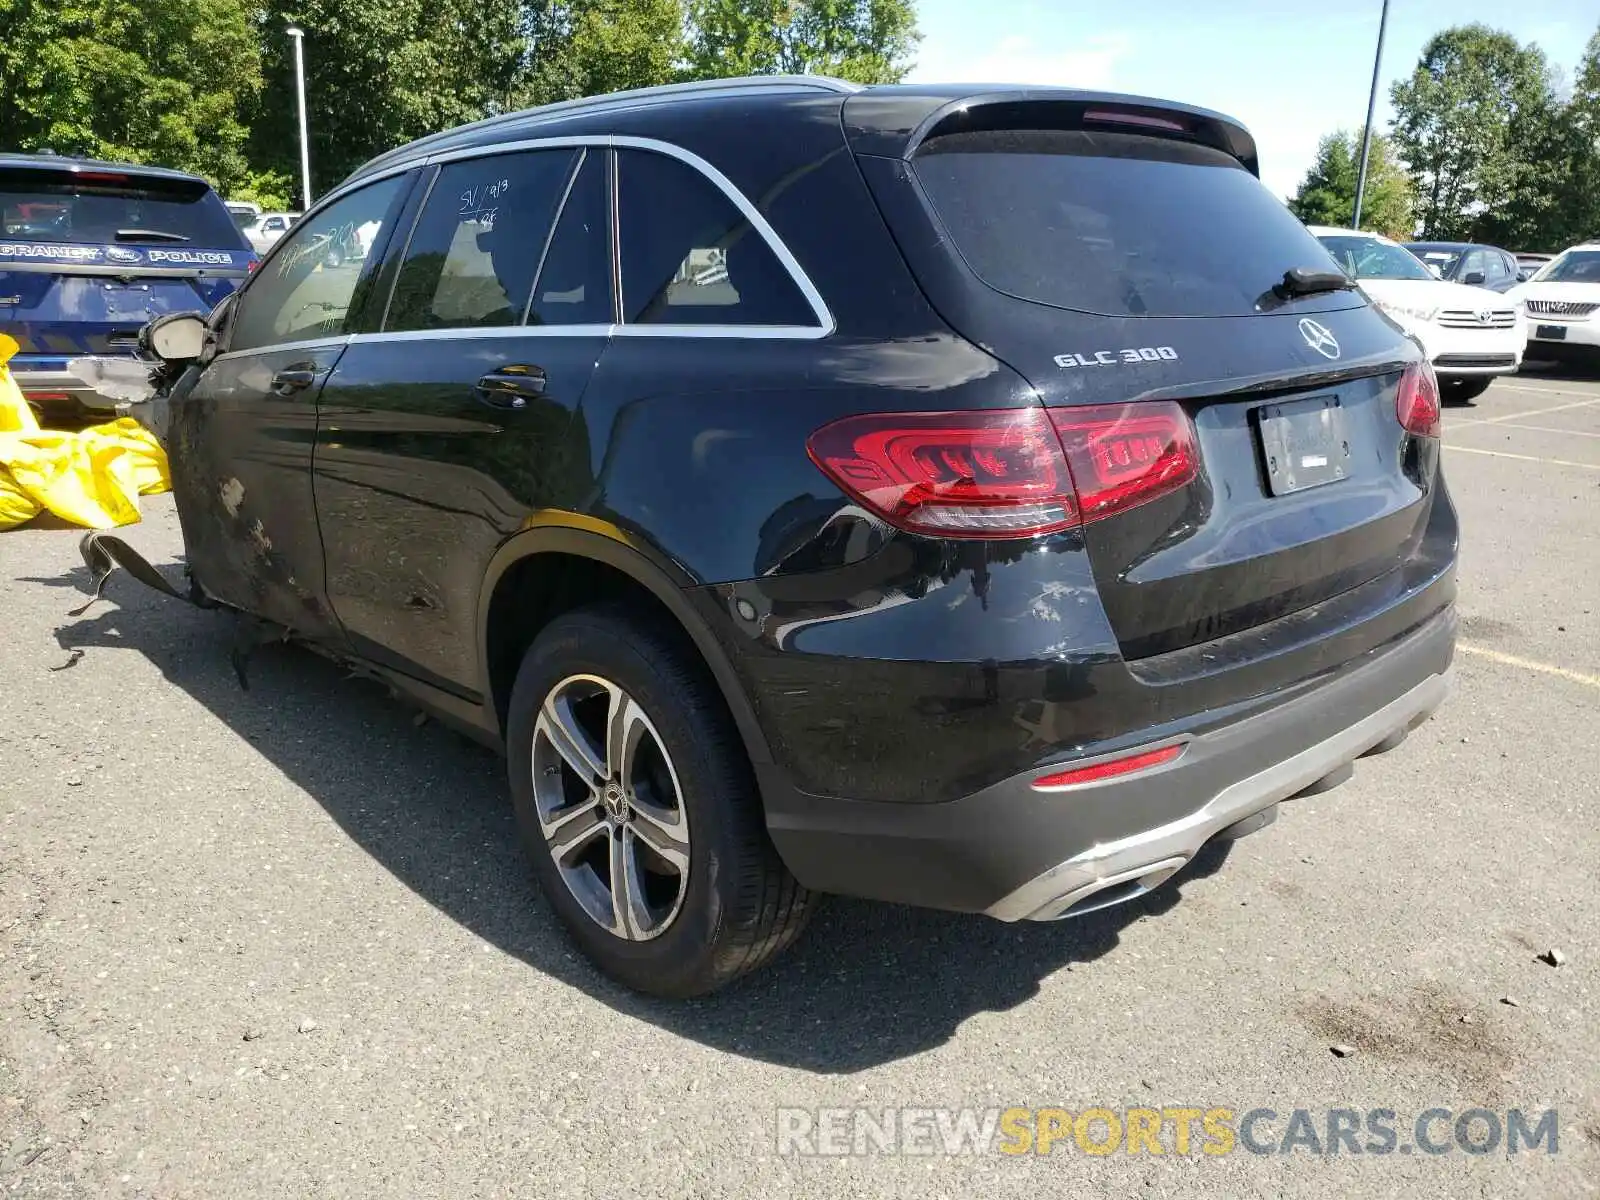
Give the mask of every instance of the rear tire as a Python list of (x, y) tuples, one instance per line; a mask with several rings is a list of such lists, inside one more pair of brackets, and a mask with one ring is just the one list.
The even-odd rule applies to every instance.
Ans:
[(671, 998), (708, 994), (772, 959), (796, 939), (814, 907), (813, 899), (786, 870), (767, 835), (755, 778), (722, 697), (682, 638), (620, 605), (603, 605), (566, 612), (543, 629), (524, 656), (513, 690), (507, 724), (509, 783), (521, 838), (543, 893), (580, 949), (606, 974), (634, 990)]
[(1441, 381), (1441, 399), (1444, 404), (1462, 405), (1470, 403), (1486, 391), (1493, 381), (1493, 377), (1481, 378), (1447, 379)]

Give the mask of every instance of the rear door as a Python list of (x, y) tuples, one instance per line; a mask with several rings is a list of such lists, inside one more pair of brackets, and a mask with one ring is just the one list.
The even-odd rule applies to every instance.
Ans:
[(314, 490), (326, 550), (327, 592), (354, 650), (373, 661), (467, 699), (476, 699), (478, 592), (493, 553), (536, 508), (574, 506), (586, 487), (587, 456), (570, 444), (573, 417), (604, 347), (614, 318), (609, 220), (609, 151), (568, 146), (461, 159), (440, 166), (408, 244), (395, 250), (398, 268), (384, 318), (373, 331), (353, 337), (322, 394)]
[[(864, 170), (925, 288), (955, 329), (1020, 370), (1052, 409), (1170, 399), (1180, 405), (1197, 433), (1201, 469), (1193, 484), (1084, 527), (1101, 599), (1128, 658), (1149, 656), (1228, 634), (1312, 605), (1389, 571), (1413, 551), (1426, 523), (1428, 481), (1411, 462), (1395, 409), (1400, 374), (1417, 350), (1352, 289), (1292, 298), (1274, 292), (1289, 268), (1329, 269), (1328, 253), (1238, 160), (1184, 135), (1183, 116), (1175, 113), (1168, 136), (1143, 113), (1123, 125), (1113, 110), (1095, 127), (963, 131), (925, 141), (910, 161), (863, 158)], [(1311, 422), (1322, 429), (1315, 452), (1294, 456), (1313, 465), (1291, 480), (1282, 469), (1283, 434), (1303, 432)], [(1145, 452), (1141, 438), (1085, 432), (1109, 456)], [(1097, 487), (1117, 488), (1120, 465), (1106, 458)]]
[(25, 376), (64, 371), (68, 358), (88, 354), (132, 354), (140, 326), (155, 316), (178, 311), (208, 310), (246, 278), (253, 254), (222, 203), (202, 180), (179, 176), (151, 175), (66, 163), (59, 166), (0, 165), (0, 328), (20, 343), (12, 368)]
[(318, 533), (311, 478), (318, 394), (343, 352), (351, 321), (370, 292), (375, 263), (339, 260), (329, 254), (329, 244), (374, 220), (385, 235), (392, 229), (413, 178), (395, 175), (348, 193), (309, 218), (278, 248), (221, 314), (220, 353), (201, 373), (188, 393), (174, 396), (170, 414), (169, 443), (173, 480), (191, 568), (207, 591), (230, 604), (320, 641), (337, 642), (340, 633), (324, 599), (322, 547)]

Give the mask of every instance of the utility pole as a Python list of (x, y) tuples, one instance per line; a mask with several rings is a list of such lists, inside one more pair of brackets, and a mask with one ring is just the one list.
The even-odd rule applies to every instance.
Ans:
[(1368, 165), (1377, 94), (1389, 6), (1389, 0), (1383, 0), (1377, 44), (1372, 74), (1366, 122), (1363, 135), (1353, 216), (1352, 228), (1359, 229)]
[(304, 30), (291, 25), (285, 32), (293, 40), (298, 108), (302, 195), (302, 211), (310, 210), (312, 202), (312, 191), (310, 169), (303, 48)]

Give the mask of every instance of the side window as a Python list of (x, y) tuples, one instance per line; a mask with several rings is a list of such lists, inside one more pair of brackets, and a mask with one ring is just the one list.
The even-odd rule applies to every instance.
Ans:
[(610, 325), (613, 321), (606, 153), (599, 149), (586, 152), (563, 206), (540, 271), (528, 319), (531, 324), (572, 325)]
[(618, 153), (621, 272), (624, 321), (637, 323), (719, 325), (815, 326), (818, 320), (795, 281), (760, 234), (721, 189), (688, 164), (666, 155), (625, 149)]
[(385, 330), (409, 330), (521, 324), (553, 218), (577, 154), (570, 149), (505, 154), (450, 163), (441, 168), (410, 239), (389, 306)]
[(1514, 270), (1509, 268), (1507, 257), (1497, 252), (1490, 252), (1487, 256), (1487, 283), (1491, 285), (1504, 283), (1513, 278), (1515, 274)]
[(1480, 250), (1471, 250), (1466, 253), (1456, 278), (1463, 281), (1467, 275), (1476, 272), (1487, 273), (1486, 254)]
[(240, 293), (229, 350), (243, 350), (276, 344), (338, 335), (345, 330), (345, 322), (366, 267), (366, 253), (376, 238), (393, 220), (408, 176), (399, 174), (357, 190), (296, 225)]

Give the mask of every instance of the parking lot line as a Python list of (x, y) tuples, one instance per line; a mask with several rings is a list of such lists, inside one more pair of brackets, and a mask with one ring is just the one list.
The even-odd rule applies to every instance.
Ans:
[(1600, 438), (1600, 431), (1578, 430), (1536, 425), (1518, 422), (1499, 422), (1503, 428), (1562, 435), (1569, 435), (1590, 438)]
[(1542, 394), (1561, 394), (1584, 395), (1582, 391), (1571, 388), (1553, 387), (1538, 387), (1514, 384), (1500, 383), (1496, 390), (1502, 391), (1506, 390)]
[(1573, 467), (1594, 471), (1600, 471), (1600, 464), (1576, 462), (1575, 461), (1526, 455), (1461, 446), (1450, 441), (1447, 445), (1451, 453), (1469, 453), (1544, 464)]
[(1465, 642), (1458, 641), (1456, 649), (1462, 653), (1487, 659), (1494, 662), (1538, 673), (1553, 675), (1600, 691), (1600, 676), (1593, 675), (1559, 666), (1525, 658)]
[[(1463, 425), (1498, 424), (1510, 422), (1527, 416), (1537, 416), (1600, 404), (1600, 397), (1592, 397), (1586, 400), (1578, 401), (1537, 410), (1527, 410), (1506, 414), (1500, 416), (1461, 420), (1455, 423)], [(1545, 390), (1543, 389), (1518, 389), (1526, 391)]]

